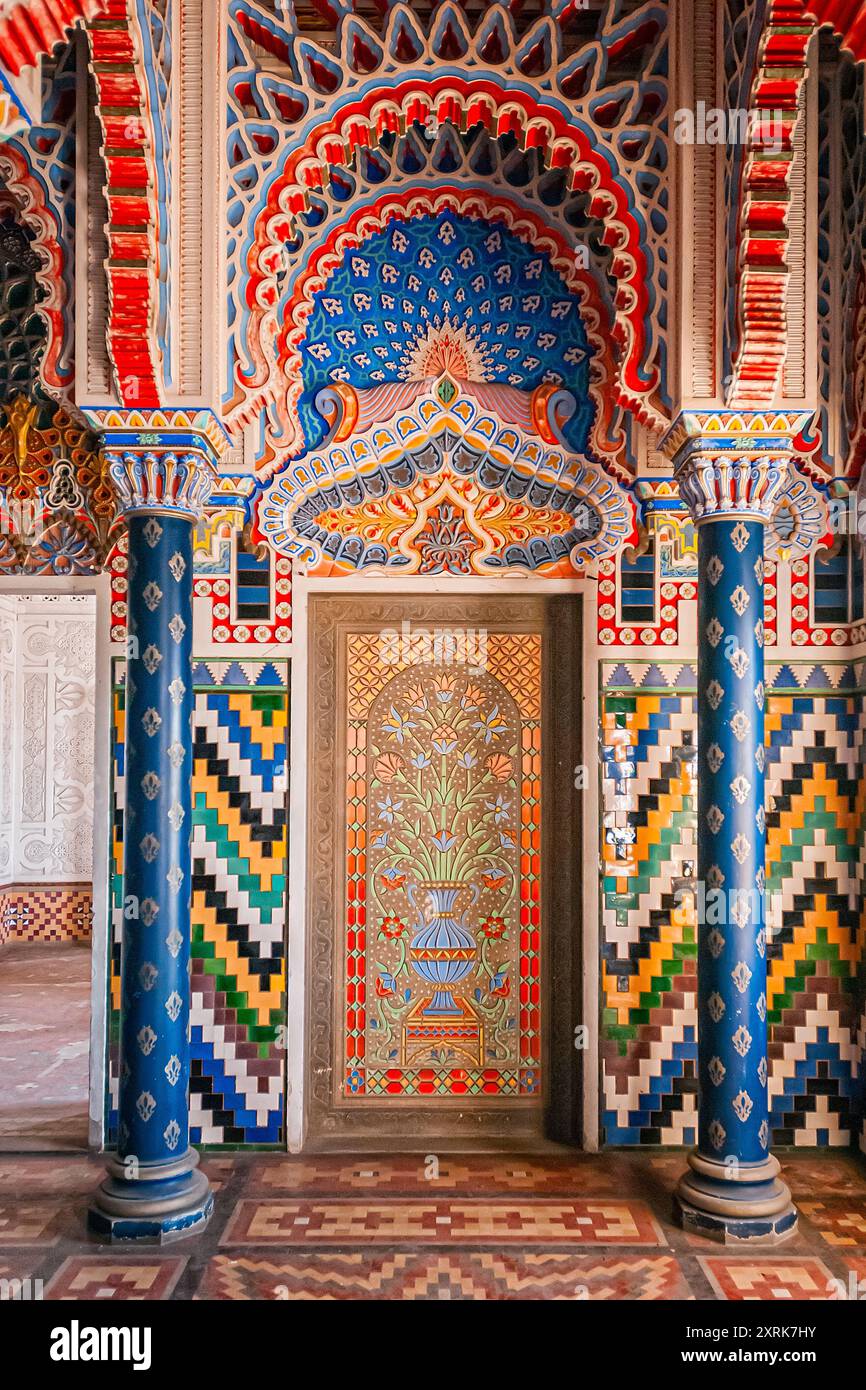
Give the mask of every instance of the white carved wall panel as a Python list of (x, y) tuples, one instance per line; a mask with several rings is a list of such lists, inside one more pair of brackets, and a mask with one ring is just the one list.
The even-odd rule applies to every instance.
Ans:
[(13, 771), (15, 687), (15, 639), (16, 609), (13, 601), (0, 596), (0, 886), (11, 881), (13, 834)]
[(92, 879), (95, 636), (95, 613), (90, 596), (59, 596), (18, 596), (14, 601), (11, 678), (5, 664), (0, 679), (12, 691), (11, 710), (4, 701), (3, 738), (11, 730), (12, 756), (6, 762), (4, 742), (0, 738), (0, 844), (5, 809), (11, 801), (10, 849), (5, 882), (72, 882)]

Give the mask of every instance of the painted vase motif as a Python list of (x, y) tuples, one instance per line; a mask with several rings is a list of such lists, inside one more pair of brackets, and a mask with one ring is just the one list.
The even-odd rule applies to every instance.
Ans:
[(463, 1010), (453, 997), (452, 988), (473, 971), (477, 954), (477, 946), (474, 936), (456, 919), (455, 904), (464, 885), (458, 882), (423, 882), (419, 886), (429, 897), (428, 913), (410, 943), (409, 958), (416, 972), (434, 988), (433, 996), (423, 1009), (422, 1014), (436, 1016), (460, 1016)]

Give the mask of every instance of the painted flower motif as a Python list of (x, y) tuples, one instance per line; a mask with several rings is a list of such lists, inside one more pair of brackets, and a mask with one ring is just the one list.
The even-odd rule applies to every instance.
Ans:
[(429, 767), (433, 760), (432, 758), (428, 757), (426, 753), (416, 753), (414, 757), (410, 758), (409, 761), (413, 767), (418, 769), (421, 773), (425, 767)]
[(736, 987), (741, 994), (745, 993), (752, 977), (752, 973), (748, 966), (744, 961), (740, 961), (731, 973), (731, 977)]
[(458, 837), (448, 833), (444, 827), (437, 834), (431, 837), (431, 842), (440, 852), (444, 853), (455, 845), (458, 841)]
[(498, 939), (504, 937), (506, 933), (507, 927), (505, 920), (501, 916), (493, 915), (489, 915), (481, 922), (481, 930), (484, 936), (490, 939)]
[(428, 706), (428, 702), (426, 694), (420, 682), (408, 687), (406, 694), (406, 698), (412, 709), (419, 712), (423, 712), (427, 710)]
[(392, 996), (396, 993), (397, 987), (394, 976), (389, 972), (385, 972), (376, 976), (375, 991), (378, 997), (384, 998)]
[(388, 752), (377, 757), (374, 762), (373, 769), (375, 777), (384, 784), (392, 782), (400, 773), (404, 766), (404, 759), (395, 753)]
[(481, 714), (478, 720), (472, 726), (483, 734), (485, 743), (489, 744), (493, 739), (498, 739), (507, 727), (506, 720), (500, 716), (498, 704), (485, 714)]
[(489, 992), (492, 996), (504, 998), (510, 994), (510, 978), (498, 971), (490, 980), (489, 988)]
[(747, 1121), (753, 1108), (753, 1103), (750, 1097), (744, 1090), (740, 1090), (736, 1097), (732, 1100), (732, 1106), (739, 1120), (743, 1123)]
[(485, 802), (486, 809), (494, 813), (492, 817), (495, 824), (498, 824), (507, 817), (510, 806), (510, 802), (504, 799), (502, 795), (498, 795), (495, 802)]
[(388, 915), (382, 919), (379, 930), (380, 935), (390, 940), (398, 940), (408, 932), (408, 925), (395, 915)]
[(439, 753), (443, 755), (451, 752), (457, 746), (459, 739), (457, 732), (452, 725), (445, 723), (437, 730), (432, 740), (432, 746)]
[(406, 874), (400, 872), (396, 867), (390, 867), (380, 872), (380, 880), (382, 888), (386, 891), (400, 889), (405, 885), (406, 879)]
[(379, 811), (381, 820), (388, 824), (393, 824), (395, 813), (399, 812), (403, 803), (400, 801), (393, 801), (391, 797), (387, 796), (384, 801), (378, 802)]
[(458, 756), (457, 761), (458, 766), (468, 770), (474, 767), (477, 763), (477, 757), (468, 750), (466, 750)]
[(506, 755), (499, 753), (490, 755), (485, 761), (485, 766), (494, 778), (499, 781), (504, 781), (508, 779), (512, 773), (513, 765), (511, 758)]
[(417, 727), (416, 722), (406, 718), (393, 704), (390, 711), (390, 720), (383, 723), (382, 728), (402, 745), (408, 731)]
[(717, 773), (721, 766), (724, 760), (724, 752), (717, 743), (713, 743), (707, 750), (706, 757), (708, 767), (713, 774)]
[(448, 704), (453, 698), (456, 684), (454, 676), (434, 676), (433, 683), (436, 693), (436, 698), (439, 703)]
[(478, 687), (469, 683), (461, 699), (461, 706), (465, 709), (477, 708), (483, 698), (483, 691)]
[(725, 693), (724, 689), (718, 681), (714, 679), (708, 685), (706, 691), (706, 695), (708, 702), (713, 710), (717, 710)]
[(732, 1043), (736, 1051), (741, 1057), (745, 1057), (751, 1048), (752, 1042), (752, 1037), (747, 1028), (741, 1024), (732, 1036)]
[(492, 891), (498, 892), (502, 891), (507, 880), (507, 876), (502, 873), (484, 873), (482, 876), (482, 882), (484, 886)]

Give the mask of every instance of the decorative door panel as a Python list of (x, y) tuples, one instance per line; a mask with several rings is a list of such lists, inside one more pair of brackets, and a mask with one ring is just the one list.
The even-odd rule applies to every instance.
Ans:
[(542, 600), (471, 600), (314, 600), (311, 657), (313, 797), (310, 846), (309, 1123), (313, 1143), (350, 1134), (443, 1135), (472, 1132), (540, 1134), (545, 1087), (545, 936), (542, 849), (542, 786), (544, 782), (546, 623)]

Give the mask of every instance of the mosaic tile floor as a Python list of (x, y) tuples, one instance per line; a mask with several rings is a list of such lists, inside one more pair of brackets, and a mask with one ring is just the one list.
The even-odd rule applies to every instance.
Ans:
[(671, 1218), (671, 1192), (684, 1163), (680, 1154), (590, 1156), (443, 1156), (435, 1163), (421, 1155), (299, 1158), (259, 1154), (205, 1157), (204, 1166), (216, 1191), (216, 1214), (204, 1234), (166, 1248), (117, 1249), (101, 1245), (83, 1230), (87, 1200), (102, 1171), (98, 1160), (84, 1157), (0, 1157), (0, 1277), (43, 1280), (43, 1296), (52, 1300), (159, 1299), (416, 1299), (793, 1300), (837, 1297), (835, 1280), (846, 1290), (866, 1280), (866, 1164), (851, 1156), (794, 1155), (784, 1162), (785, 1175), (800, 1203), (801, 1223), (798, 1237), (773, 1252), (730, 1251), (679, 1230)]

